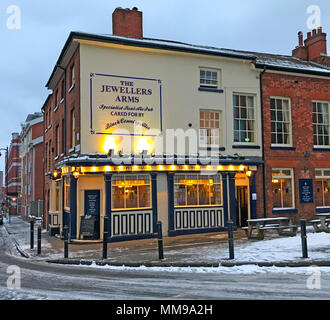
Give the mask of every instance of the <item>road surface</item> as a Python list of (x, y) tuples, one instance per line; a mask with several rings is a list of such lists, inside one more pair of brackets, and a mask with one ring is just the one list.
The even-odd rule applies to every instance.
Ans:
[[(294, 273), (273, 272), (256, 274), (228, 273), (215, 272), (211, 273), (137, 270), (115, 270), (55, 265), (44, 262), (36, 262), (21, 257), (13, 256), (8, 253), (8, 248), (11, 244), (0, 226), (0, 300), (23, 299), (33, 299), (72, 300), (85, 299), (112, 300), (116, 299), (125, 300), (134, 299), (138, 300), (165, 299), (205, 299), (209, 300), (240, 299), (330, 299), (330, 272), (321, 272), (321, 288), (312, 290), (307, 288), (307, 275), (302, 272)], [(7, 282), (9, 275), (7, 271), (9, 266), (19, 266), (21, 274), (21, 289), (7, 289)]]

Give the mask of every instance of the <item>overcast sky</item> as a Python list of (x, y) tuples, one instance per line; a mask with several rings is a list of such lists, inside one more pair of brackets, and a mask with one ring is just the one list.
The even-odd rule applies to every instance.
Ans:
[[(321, 10), (321, 22), (324, 31), (330, 33), (330, 0), (324, 0), (201, 0), (138, 0), (134, 1), (116, 0), (0, 0), (0, 37), (2, 41), (0, 55), (0, 149), (9, 145), (12, 132), (20, 132), (20, 123), (25, 121), (28, 113), (39, 112), (49, 92), (45, 86), (70, 31), (81, 31), (108, 34), (112, 34), (112, 13), (116, 7), (131, 8), (135, 6), (143, 11), (144, 35), (146, 37), (174, 40), (196, 44), (210, 45), (218, 47), (284, 54), (291, 54), (291, 50), (297, 45), (297, 33), (300, 29), (305, 34), (309, 31), (307, 21), (310, 16), (306, 9), (311, 5), (318, 5)], [(11, 30), (7, 29), (7, 20), (10, 16), (7, 12), (9, 5), (18, 5), (21, 10), (21, 30)], [(0, 170), (4, 169), (4, 155), (0, 159)]]

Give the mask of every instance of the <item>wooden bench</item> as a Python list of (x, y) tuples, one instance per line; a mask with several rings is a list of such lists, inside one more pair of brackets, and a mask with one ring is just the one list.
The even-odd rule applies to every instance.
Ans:
[[(247, 220), (249, 226), (241, 228), (246, 232), (248, 239), (252, 239), (263, 240), (264, 238), (264, 232), (267, 230), (276, 230), (280, 236), (296, 236), (298, 228), (296, 225), (294, 225), (290, 219), (285, 217), (280, 217), (276, 218), (252, 219)], [(269, 225), (269, 222), (274, 222), (276, 221), (280, 222), (278, 224), (274, 223)], [(253, 231), (256, 231), (255, 234), (253, 234)]]
[(330, 218), (326, 218), (328, 219), (323, 219), (323, 221), (320, 219), (316, 219), (308, 221), (308, 222), (312, 224), (315, 231), (316, 232), (325, 232), (330, 233), (330, 227), (329, 229), (330, 222)]

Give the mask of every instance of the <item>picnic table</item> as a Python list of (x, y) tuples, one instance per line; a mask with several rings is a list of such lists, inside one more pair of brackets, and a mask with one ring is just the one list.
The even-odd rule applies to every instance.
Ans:
[(313, 225), (315, 232), (325, 232), (330, 233), (330, 226), (329, 228), (330, 220), (330, 213), (320, 213), (315, 215), (320, 219), (317, 219), (309, 221)]
[(271, 218), (251, 219), (247, 220), (248, 226), (242, 228), (245, 232), (249, 240), (250, 239), (254, 239), (263, 240), (264, 238), (264, 231), (269, 230), (276, 230), (280, 236), (296, 236), (298, 227), (293, 223), (292, 219), (285, 217), (277, 217), (275, 218)]

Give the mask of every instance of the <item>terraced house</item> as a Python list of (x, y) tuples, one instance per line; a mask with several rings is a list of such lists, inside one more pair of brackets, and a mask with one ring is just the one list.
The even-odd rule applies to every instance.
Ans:
[(255, 58), (252, 54), (170, 41), (144, 38), (142, 28), (142, 13), (135, 8), (131, 10), (118, 8), (113, 12), (113, 35), (103, 35), (71, 32), (46, 87), (53, 91), (43, 106), (45, 117), (45, 170), (48, 175), (45, 182), (45, 220), (55, 234), (61, 232), (64, 225), (69, 225), (71, 239), (102, 238), (105, 216), (110, 219), (107, 225), (110, 241), (145, 238), (154, 236), (157, 221), (163, 221), (164, 235), (173, 235), (224, 230), (229, 219), (233, 219), (238, 226), (244, 225), (247, 219), (257, 215), (258, 197), (256, 186), (262, 184), (262, 154), (260, 78), (261, 71), (254, 66)]

